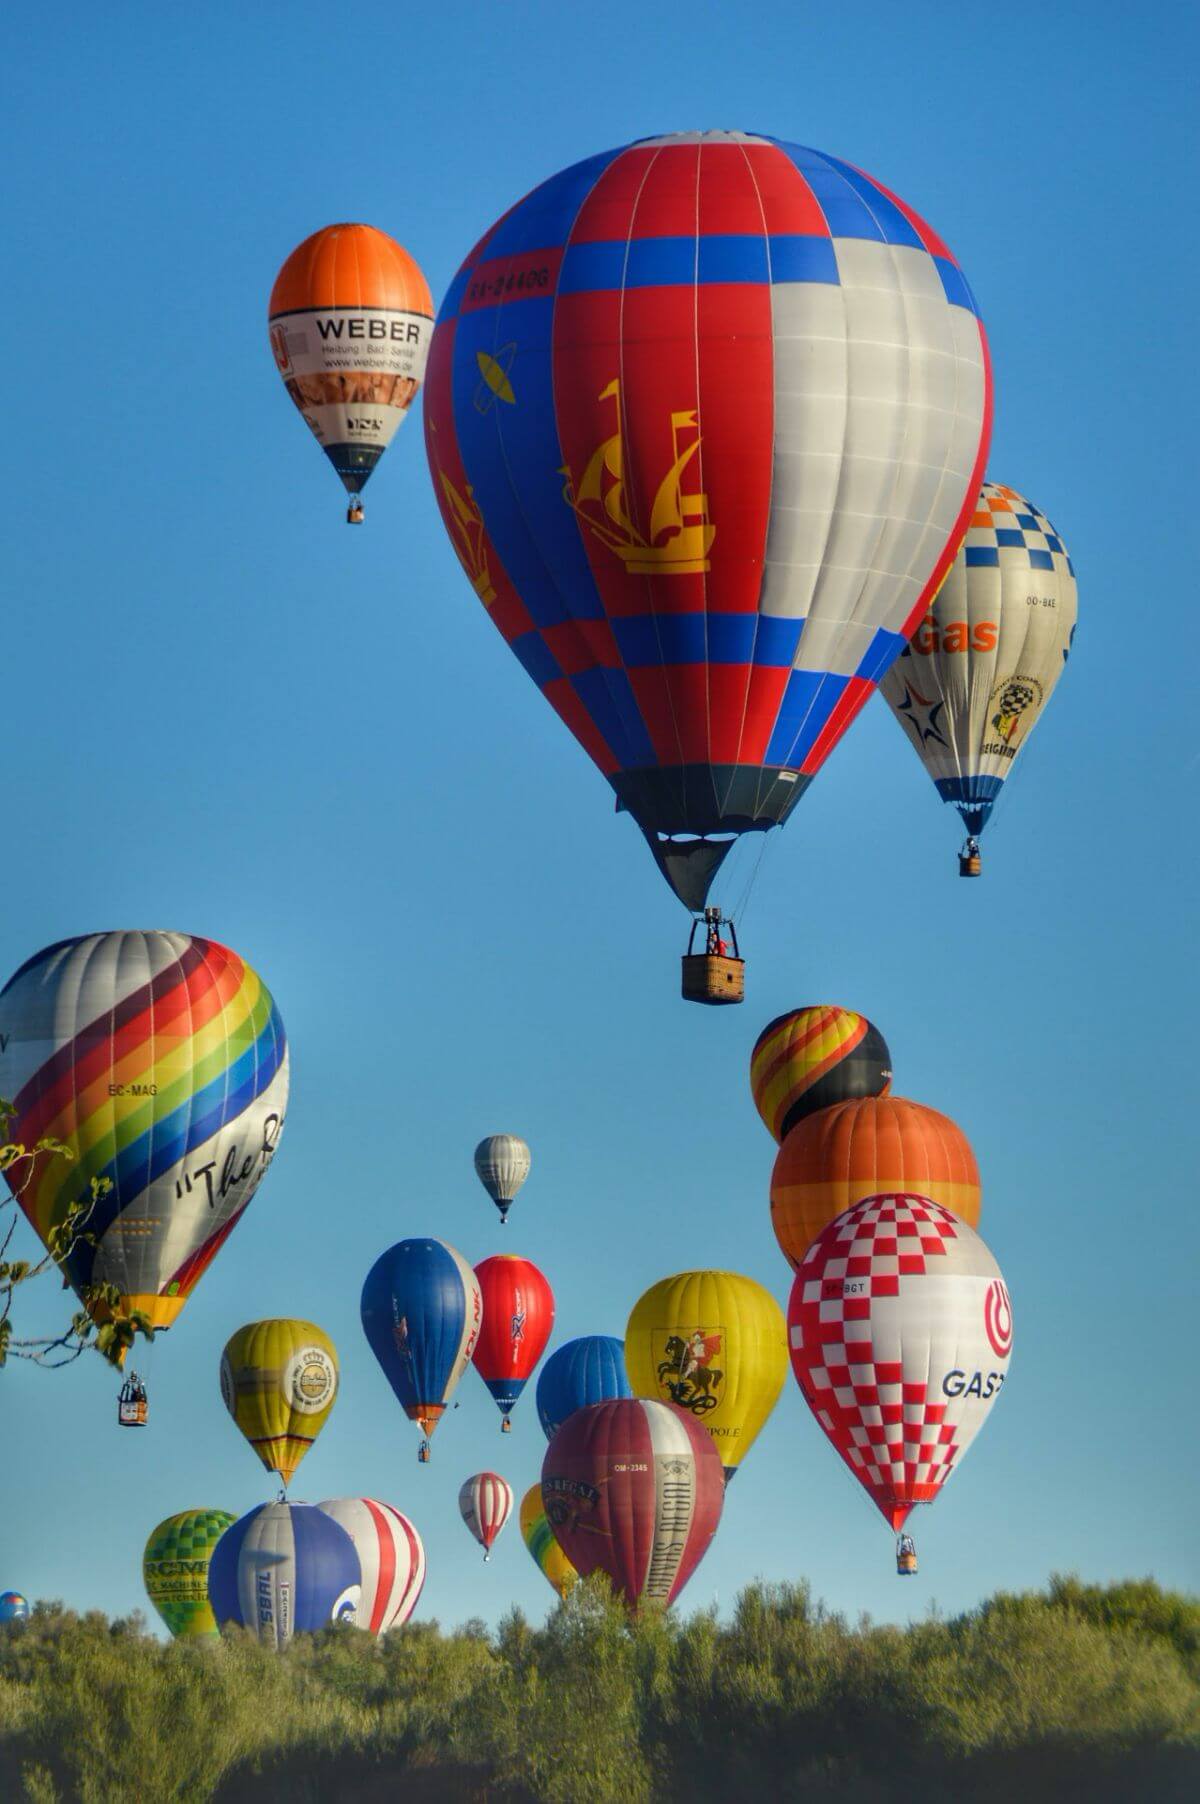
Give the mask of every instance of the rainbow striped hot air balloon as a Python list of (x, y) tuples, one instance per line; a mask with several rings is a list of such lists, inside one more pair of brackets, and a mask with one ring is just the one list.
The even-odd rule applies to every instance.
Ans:
[(170, 1326), (254, 1195), (274, 1155), (284, 1122), (288, 1092), (288, 1049), (283, 1023), (263, 980), (236, 953), (208, 938), (163, 931), (113, 931), (61, 941), (32, 956), (10, 979), (0, 996), (0, 1095), (16, 1104), (8, 1136), (32, 1149), (45, 1135), (66, 1143), (72, 1158), (40, 1154), (17, 1162), (5, 1175), (42, 1242), (75, 1205), (87, 1204), (93, 1177), (108, 1185), (65, 1261), (66, 1276), (86, 1303), (92, 1285), (113, 1284), (124, 1308), (142, 1311), (156, 1329)]
[(543, 1505), (540, 1482), (536, 1482), (525, 1494), (520, 1505), (519, 1519), (522, 1537), (534, 1562), (560, 1598), (564, 1599), (578, 1579), (578, 1573), (557, 1541), (547, 1519)]

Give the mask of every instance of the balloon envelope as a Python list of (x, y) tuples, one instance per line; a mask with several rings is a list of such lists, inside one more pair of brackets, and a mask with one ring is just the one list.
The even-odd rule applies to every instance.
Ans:
[(93, 1176), (108, 1184), (67, 1258), (65, 1271), (81, 1298), (91, 1284), (115, 1284), (125, 1308), (143, 1310), (155, 1327), (169, 1327), (247, 1207), (271, 1161), (283, 1126), (288, 1094), (288, 1044), (277, 1008), (258, 975), (235, 953), (211, 940), (179, 933), (130, 931), (86, 935), (50, 946), (22, 965), (0, 995), (0, 1094), (17, 1105), (8, 1136), (30, 1147), (47, 1134), (69, 1145), (72, 1159), (43, 1155), (10, 1167), (7, 1180), (43, 1243), (75, 1205), (87, 1203)]
[(625, 1356), (632, 1383), (639, 1397), (658, 1396), (690, 1414), (708, 1433), (721, 1459), (727, 1480), (734, 1474), (777, 1402), (787, 1373), (787, 1333), (782, 1311), (770, 1293), (753, 1279), (719, 1269), (678, 1273), (651, 1286), (633, 1307), (626, 1331)]
[(30, 1612), (30, 1607), (25, 1597), (14, 1591), (6, 1591), (0, 1594), (0, 1622), (4, 1622), (28, 1619)]
[(597, 155), (548, 179), (485, 232), (452, 281), (435, 327), (426, 388), (426, 451), (446, 530), (473, 588), (524, 668), (642, 828), (667, 881), (689, 908), (700, 908), (731, 835), (781, 824), (905, 642), (945, 574), (975, 501), (990, 433), (990, 380), (985, 336), (969, 287), (946, 245), (909, 207), (860, 170), (821, 153), (746, 132), (707, 132), (652, 138)]
[(805, 1118), (787, 1135), (776, 1159), (771, 1181), (771, 1219), (778, 1243), (794, 1269), (826, 1223), (862, 1198), (888, 1191), (909, 1191), (928, 1196), (976, 1226), (980, 1210), (980, 1182), (977, 1164), (967, 1138), (950, 1118), (924, 1105), (890, 1095), (838, 1104)]
[(184, 1639), (215, 1637), (219, 1630), (208, 1598), (208, 1573), (212, 1554), (224, 1531), (236, 1521), (233, 1515), (222, 1510), (200, 1509), (180, 1512), (159, 1523), (148, 1538), (143, 1557), (143, 1577), (147, 1596), (174, 1637)]
[(531, 1167), (531, 1154), (527, 1143), (519, 1137), (507, 1134), (487, 1136), (475, 1149), (474, 1160), (476, 1172), (487, 1194), (497, 1206), (503, 1224), (509, 1208), (528, 1177)]
[(469, 1478), (460, 1486), (459, 1499), (460, 1513), (469, 1531), (485, 1550), (485, 1557), (508, 1520), (514, 1501), (511, 1487), (500, 1475), (487, 1470)]
[(286, 1486), (330, 1415), (338, 1392), (339, 1372), (336, 1348), (325, 1332), (313, 1323), (295, 1317), (251, 1322), (237, 1331), (226, 1344), (220, 1364), (220, 1388), (229, 1413), (268, 1471), (275, 1472)]
[(779, 1143), (803, 1117), (841, 1101), (889, 1093), (892, 1077), (890, 1052), (879, 1030), (860, 1014), (830, 1004), (798, 1008), (776, 1018), (760, 1034), (751, 1055), (750, 1082), (755, 1105), (769, 1132)]
[(637, 1398), (600, 1403), (575, 1413), (556, 1433), (543, 1460), (541, 1490), (547, 1518), (562, 1549), (582, 1577), (600, 1569), (607, 1574), (616, 1592), (634, 1606), (647, 1599), (669, 1605), (679, 1594), (709, 1546), (720, 1520), (724, 1496), (724, 1474), (712, 1441), (694, 1419), (667, 1403)]
[(413, 1523), (394, 1506), (366, 1498), (338, 1498), (325, 1501), (316, 1506), (343, 1528), (351, 1538), (361, 1566), (362, 1588), (355, 1619), (358, 1627), (380, 1636), (408, 1620), (416, 1606), (426, 1577), (426, 1560), (422, 1540)]
[(577, 1572), (556, 1540), (545, 1514), (539, 1482), (530, 1487), (522, 1499), (519, 1515), (522, 1537), (533, 1560), (560, 1598), (565, 1598), (578, 1578)]
[(506, 1420), (544, 1352), (554, 1321), (554, 1297), (548, 1282), (533, 1262), (510, 1254), (491, 1256), (474, 1269), (483, 1301), (483, 1321), (471, 1359)]
[(925, 1197), (881, 1194), (858, 1203), (826, 1227), (800, 1263), (789, 1300), (788, 1323), (793, 1371), (809, 1406), (830, 1441), (896, 1531), (915, 1504), (931, 1502), (978, 1432), (1005, 1382), (1012, 1345), (1012, 1308), (1000, 1270), (985, 1243), (964, 1221)]
[(458, 1381), (469, 1366), (484, 1314), (478, 1280), (464, 1257), (446, 1243), (433, 1239), (410, 1239), (399, 1242), (378, 1258), (364, 1282), (360, 1312), (366, 1337), (407, 1416), (420, 1424), (427, 1436), (432, 1434)]
[(1077, 591), (1073, 566), (1062, 540), (1048, 519), (1012, 488), (984, 482), (963, 546), (904, 654), (883, 679), (882, 691), (944, 801), (954, 804), (972, 836), (981, 833), (1017, 757), (1034, 728), (1066, 664), (1077, 621)]
[(573, 1339), (556, 1350), (547, 1361), (538, 1378), (536, 1400), (539, 1419), (547, 1440), (551, 1439), (563, 1422), (577, 1410), (595, 1403), (632, 1397), (633, 1391), (626, 1370), (623, 1341), (613, 1336), (591, 1335)]
[(408, 411), (423, 378), (432, 330), (433, 304), (427, 282), (414, 259), (393, 238), (369, 225), (346, 223), (328, 226), (310, 236), (289, 255), (276, 278), (269, 304), (269, 334), (273, 356), (291, 398), (350, 494), (360, 492)]
[(341, 1526), (313, 1505), (279, 1502), (262, 1505), (236, 1521), (221, 1537), (209, 1561), (209, 1598), (219, 1628), (231, 1622), (253, 1629), (262, 1643), (280, 1649), (298, 1632), (316, 1631), (335, 1621), (356, 1621), (361, 1595), (361, 1569), (352, 1539)]

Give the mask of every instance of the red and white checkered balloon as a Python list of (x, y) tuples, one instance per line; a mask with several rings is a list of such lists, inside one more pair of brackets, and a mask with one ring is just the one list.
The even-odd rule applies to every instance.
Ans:
[(864, 1198), (825, 1227), (801, 1260), (788, 1306), (789, 1345), (794, 1373), (816, 1420), (895, 1530), (901, 1528), (914, 1504), (931, 1502), (980, 1429), (1006, 1379), (1012, 1344), (1012, 1313), (1008, 1292), (995, 1260), (980, 1235), (947, 1209), (918, 1195), (890, 1194)]

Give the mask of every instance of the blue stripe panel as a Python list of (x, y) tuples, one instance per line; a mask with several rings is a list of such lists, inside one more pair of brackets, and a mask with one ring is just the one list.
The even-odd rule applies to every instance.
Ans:
[(441, 324), (443, 320), (453, 318), (458, 311), (463, 297), (472, 278), (474, 266), (469, 267), (465, 266), (458, 271), (446, 293), (437, 317), (437, 324)]
[(657, 764), (656, 753), (643, 721), (626, 670), (593, 668), (570, 677), (571, 684), (597, 728), (610, 746), (625, 749), (623, 768), (642, 768)]
[(825, 725), (846, 686), (848, 678), (815, 671), (795, 670), (789, 677), (778, 717), (769, 742), (764, 763), (769, 766), (796, 766), (801, 763)]
[(834, 249), (828, 238), (801, 234), (782, 234), (768, 238), (747, 234), (709, 234), (698, 237), (657, 237), (572, 244), (563, 259), (558, 292), (568, 294), (662, 286), (692, 286), (714, 283), (765, 284), (769, 281), (816, 281), (836, 284), (839, 280)]
[(967, 567), (993, 567), (999, 565), (999, 555), (998, 548), (994, 546), (974, 546), (967, 544), (965, 548), (965, 562)]
[(771, 236), (769, 240), (771, 267), (770, 274), (772, 283), (799, 282), (816, 282), (840, 285), (840, 279), (835, 250), (831, 240), (817, 235), (781, 234)]
[(443, 1404), (456, 1376), (455, 1368), (467, 1323), (468, 1297), (458, 1265), (447, 1247), (436, 1239), (409, 1239), (396, 1244), (378, 1259), (365, 1280), (360, 1304), (365, 1335), (401, 1405), (412, 1414), (422, 1406)]
[(572, 1340), (557, 1350), (543, 1366), (536, 1388), (536, 1406), (543, 1431), (549, 1441), (565, 1420), (578, 1409), (600, 1402), (631, 1397), (633, 1393), (625, 1370), (623, 1341), (612, 1336), (594, 1335)]
[(972, 291), (962, 271), (948, 258), (934, 255), (933, 260), (941, 280), (945, 297), (950, 304), (962, 307), (974, 315), (979, 317), (979, 308)]
[(591, 157), (558, 173), (534, 189), (503, 219), (481, 247), (477, 261), (482, 262), (542, 248), (562, 247), (584, 201), (605, 169), (624, 152), (624, 146)]
[(545, 683), (560, 678), (563, 674), (562, 669), (538, 632), (534, 631), (518, 636), (510, 642), (510, 648), (535, 683), (541, 688)]
[(764, 616), (742, 612), (696, 613), (633, 616), (612, 621), (613, 631), (624, 662), (628, 668), (705, 663), (715, 665), (787, 668), (793, 661), (803, 622), (792, 617)]
[(505, 1378), (494, 1380), (485, 1380), (486, 1387), (504, 1415), (508, 1414), (519, 1398), (527, 1381), (523, 1378), (507, 1376)]
[(857, 677), (877, 683), (905, 649), (908, 642), (903, 635), (878, 628), (855, 673)]
[(890, 198), (862, 173), (831, 157), (828, 161), (868, 209), (876, 229), (870, 232), (852, 232), (838, 235), (876, 237), (887, 243), (924, 249), (921, 239), (912, 224)]

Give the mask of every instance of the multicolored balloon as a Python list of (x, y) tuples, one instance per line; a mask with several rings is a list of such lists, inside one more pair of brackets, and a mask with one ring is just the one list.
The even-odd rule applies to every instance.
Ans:
[(540, 1422), (547, 1439), (552, 1439), (560, 1426), (577, 1410), (596, 1403), (633, 1397), (633, 1390), (626, 1371), (623, 1341), (613, 1336), (589, 1335), (567, 1342), (548, 1359), (539, 1376), (536, 1391), (536, 1404)]
[(950, 1118), (929, 1107), (903, 1098), (887, 1095), (838, 1104), (803, 1119), (786, 1137), (775, 1162), (770, 1189), (772, 1223), (779, 1246), (795, 1270), (824, 1226), (852, 1204), (881, 1192), (910, 1192), (928, 1196), (975, 1227), (980, 1211), (980, 1177), (974, 1155), (964, 1134)]
[(485, 1471), (468, 1478), (459, 1489), (459, 1507), (464, 1523), (484, 1550), (485, 1563), (490, 1559), (490, 1551), (512, 1512), (513, 1493), (506, 1480), (494, 1472)]
[(700, 910), (722, 859), (739, 833), (781, 825), (922, 617), (961, 540), (979, 487), (990, 434), (991, 388), (986, 340), (971, 291), (944, 242), (901, 200), (850, 164), (776, 139), (722, 130), (651, 138), (589, 158), (544, 182), (482, 235), (449, 287), (431, 344), (425, 405), (427, 457), (446, 530), (471, 584), (513, 652), (641, 828), (668, 883), (689, 909)]
[(339, 1377), (337, 1351), (331, 1339), (316, 1324), (297, 1318), (260, 1320), (243, 1326), (227, 1341), (220, 1364), (220, 1389), (228, 1411), (266, 1469), (278, 1475), (285, 1488), (330, 1415), (337, 1396)]
[(984, 1423), (1007, 1377), (1013, 1334), (1011, 1302), (997, 1263), (981, 1238), (960, 1218), (926, 1197), (880, 1194), (857, 1203), (825, 1228), (801, 1260), (789, 1300), (788, 1323), (793, 1370), (809, 1407), (834, 1447), (895, 1531), (901, 1528), (915, 1504), (932, 1502)]
[(475, 1149), (474, 1162), (476, 1172), (483, 1187), (499, 1211), (502, 1226), (505, 1225), (508, 1211), (529, 1175), (531, 1167), (531, 1153), (526, 1141), (505, 1133), (486, 1137)]
[(231, 1623), (253, 1629), (261, 1642), (278, 1650), (287, 1645), (296, 1632), (314, 1632), (335, 1621), (356, 1622), (361, 1599), (361, 1569), (353, 1541), (346, 1531), (315, 1505), (276, 1502), (262, 1505), (236, 1521), (221, 1537), (212, 1553), (209, 1569), (209, 1599), (219, 1628)]
[(626, 1330), (625, 1361), (633, 1386), (640, 1397), (657, 1396), (691, 1415), (709, 1435), (721, 1459), (726, 1481), (734, 1475), (778, 1400), (787, 1374), (787, 1336), (783, 1313), (767, 1289), (749, 1277), (721, 1270), (694, 1270), (664, 1278), (644, 1292), (632, 1309)]
[(564, 1600), (578, 1579), (577, 1572), (556, 1540), (545, 1514), (539, 1482), (530, 1487), (522, 1499), (519, 1515), (522, 1537), (534, 1562), (560, 1598)]
[(554, 1324), (554, 1297), (547, 1279), (531, 1261), (504, 1253), (487, 1258), (474, 1269), (483, 1301), (483, 1322), (471, 1359), (502, 1414), (502, 1431), (510, 1431), (510, 1413), (543, 1354)]
[(581, 1577), (604, 1570), (617, 1593), (635, 1608), (646, 1600), (668, 1605), (678, 1596), (708, 1548), (721, 1518), (725, 1486), (721, 1463), (712, 1441), (696, 1420), (666, 1402), (634, 1398), (601, 1403), (577, 1412), (555, 1433), (543, 1461), (541, 1487), (544, 1508), (555, 1537)]
[(750, 1082), (755, 1105), (769, 1131), (778, 1143), (804, 1117), (839, 1102), (889, 1093), (892, 1085), (891, 1057), (882, 1035), (863, 1015), (832, 1005), (815, 1005), (792, 1010), (769, 1023), (760, 1034), (751, 1055)]
[[(358, 497), (405, 416), (422, 381), (432, 332), (433, 304), (427, 282), (412, 256), (387, 234), (366, 224), (331, 224), (310, 236), (289, 255), (276, 278), (268, 307), (271, 351), (290, 395), (351, 497)], [(362, 508), (352, 503), (348, 519), (361, 522)]]
[(0, 1594), (0, 1623), (28, 1619), (30, 1612), (30, 1607), (24, 1596), (14, 1591), (9, 1590)]
[(436, 1239), (407, 1239), (396, 1244), (377, 1259), (363, 1284), (361, 1315), (365, 1336), (407, 1416), (421, 1426), (424, 1437), (418, 1458), (429, 1458), (429, 1441), (460, 1378), (468, 1368), (483, 1321), (483, 1304), (478, 1280), (464, 1257), (448, 1244)]
[(278, 1010), (259, 976), (235, 953), (214, 941), (180, 933), (128, 931), (86, 935), (50, 946), (23, 964), (0, 993), (0, 1094), (16, 1102), (9, 1137), (30, 1147), (47, 1134), (71, 1147), (72, 1159), (43, 1155), (10, 1168), (7, 1181), (44, 1244), (74, 1206), (88, 1203), (93, 1177), (110, 1186), (87, 1218), (87, 1235), (76, 1239), (64, 1270), (85, 1303), (91, 1285), (115, 1284), (124, 1310), (141, 1310), (156, 1329), (169, 1327), (247, 1207), (273, 1158), (283, 1126), (288, 1096), (288, 1045)]
[(1077, 590), (1073, 566), (1062, 540), (1048, 519), (1014, 489), (984, 482), (964, 543), (905, 651), (881, 683), (882, 694), (905, 730), (942, 800), (955, 805), (969, 834), (968, 849), (983, 830), (1016, 759), (1038, 721), (1066, 665), (1077, 622)]
[(422, 1540), (413, 1523), (394, 1506), (367, 1498), (338, 1498), (325, 1501), (316, 1506), (343, 1528), (354, 1544), (361, 1568), (362, 1591), (355, 1619), (358, 1626), (380, 1637), (409, 1620), (420, 1597), (426, 1574), (426, 1560)]
[(147, 1596), (175, 1639), (200, 1639), (214, 1637), (219, 1633), (208, 1595), (208, 1575), (212, 1554), (223, 1533), (236, 1521), (233, 1515), (223, 1510), (198, 1509), (177, 1513), (160, 1522), (148, 1538), (143, 1557), (143, 1578)]

